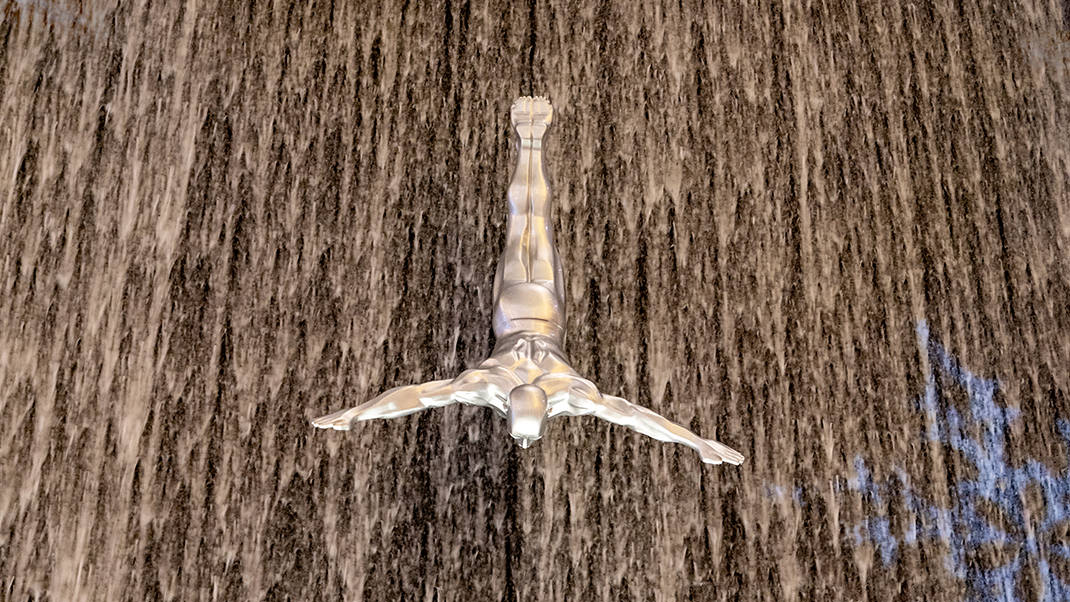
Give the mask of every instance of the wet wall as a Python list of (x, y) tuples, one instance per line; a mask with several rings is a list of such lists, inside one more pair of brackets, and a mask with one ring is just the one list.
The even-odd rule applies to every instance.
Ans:
[[(571, 3), (124, 2), (92, 4), (18, 0), (4, 5), (0, 34), (0, 598), (11, 600), (1066, 600), (1070, 586), (1070, 159), (1069, 10), (1058, 2)], [(742, 467), (703, 465), (694, 453), (591, 418), (556, 419), (536, 447), (519, 450), (501, 419), (484, 409), (454, 406), (339, 432), (314, 431), (308, 420), (403, 384), (453, 376), (490, 352), (492, 277), (504, 234), (506, 189), (515, 155), (507, 110), (517, 95), (548, 95), (557, 111), (546, 153), (569, 310), (567, 350), (575, 367), (607, 391), (640, 403), (745, 453)]]

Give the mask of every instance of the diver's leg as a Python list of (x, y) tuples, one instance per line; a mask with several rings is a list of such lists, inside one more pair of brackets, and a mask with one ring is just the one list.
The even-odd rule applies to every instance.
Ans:
[(563, 284), (560, 278), (561, 271), (559, 258), (554, 244), (550, 192), (542, 160), (544, 136), (552, 121), (553, 109), (546, 99), (525, 97), (517, 100), (511, 109), (511, 120), (520, 140), (518, 161), (508, 192), (509, 211), (505, 249), (500, 259), (495, 282), (495, 300), (503, 288), (519, 283), (538, 283), (548, 288), (563, 300)]
[(512, 107), (511, 118), (520, 140), (517, 166), (508, 193), (509, 210), (505, 248), (498, 265), (494, 289), (494, 331), (499, 340), (518, 332), (538, 333), (559, 344), (563, 343), (565, 317), (564, 288), (559, 258), (554, 243), (550, 206), (550, 193), (542, 163), (543, 142), (545, 134), (552, 121), (553, 109), (546, 99), (525, 97), (517, 100)]

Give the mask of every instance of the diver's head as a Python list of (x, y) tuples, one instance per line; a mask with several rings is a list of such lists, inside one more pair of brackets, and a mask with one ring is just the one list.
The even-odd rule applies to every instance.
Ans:
[(532, 443), (543, 435), (548, 406), (545, 392), (535, 385), (525, 384), (513, 388), (509, 394), (509, 407), (508, 418), (511, 435), (517, 440), (521, 447), (528, 448)]

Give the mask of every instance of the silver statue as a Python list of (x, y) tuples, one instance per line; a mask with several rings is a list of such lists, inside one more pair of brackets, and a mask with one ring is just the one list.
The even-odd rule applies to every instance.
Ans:
[(743, 455), (716, 441), (706, 439), (648, 409), (621, 398), (601, 393), (595, 385), (572, 369), (562, 349), (565, 323), (564, 281), (552, 229), (550, 193), (542, 163), (543, 141), (553, 117), (552, 105), (543, 97), (521, 97), (511, 106), (511, 121), (519, 136), (519, 160), (508, 191), (509, 210), (506, 247), (498, 265), (493, 291), (494, 305), (493, 326), (497, 341), (491, 356), (474, 369), (466, 370), (455, 378), (393, 388), (364, 404), (314, 419), (315, 427), (348, 430), (354, 422), (378, 418), (392, 418), (455, 403), (491, 407), (508, 420), (511, 434), (524, 449), (543, 436), (547, 419), (562, 415), (593, 415), (661, 441), (681, 443), (695, 449), (707, 464), (741, 464)]

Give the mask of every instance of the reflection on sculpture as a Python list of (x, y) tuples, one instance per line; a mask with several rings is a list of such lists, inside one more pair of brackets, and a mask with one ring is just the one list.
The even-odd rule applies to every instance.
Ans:
[(704, 462), (740, 464), (744, 456), (716, 441), (704, 439), (648, 409), (600, 392), (594, 384), (571, 369), (562, 349), (565, 322), (564, 285), (561, 265), (553, 238), (549, 189), (542, 163), (543, 139), (553, 119), (553, 108), (544, 97), (522, 97), (513, 104), (510, 117), (520, 139), (518, 164), (508, 191), (509, 210), (506, 247), (498, 265), (494, 287), (494, 331), (498, 341), (490, 357), (474, 369), (467, 370), (455, 378), (391, 389), (364, 404), (313, 420), (315, 427), (348, 430), (353, 422), (378, 418), (391, 418), (456, 403), (490, 407), (507, 418), (512, 436), (526, 449), (543, 435), (547, 419), (562, 415), (592, 415), (629, 428), (660, 441), (681, 443), (696, 450)]

